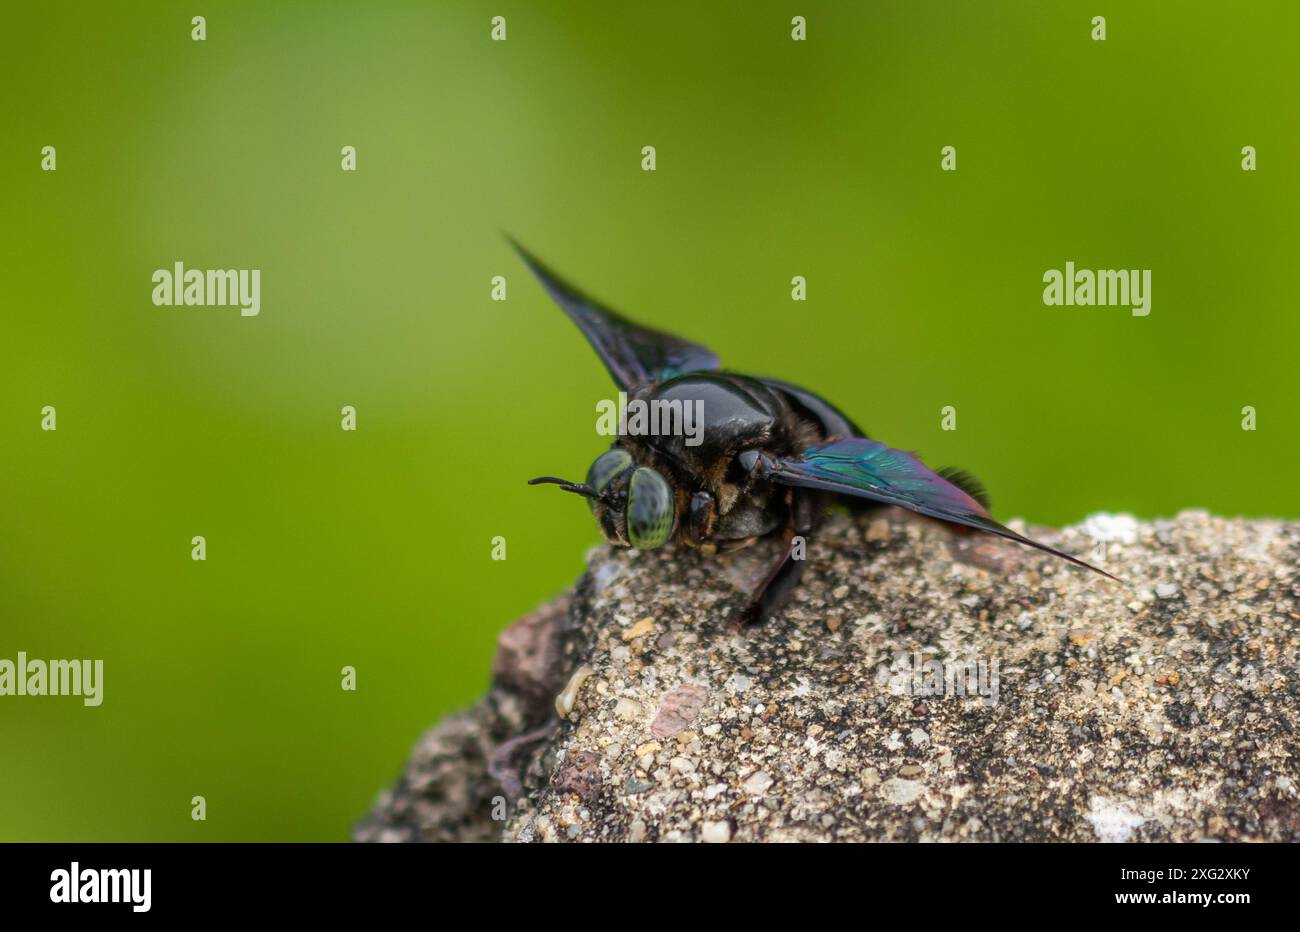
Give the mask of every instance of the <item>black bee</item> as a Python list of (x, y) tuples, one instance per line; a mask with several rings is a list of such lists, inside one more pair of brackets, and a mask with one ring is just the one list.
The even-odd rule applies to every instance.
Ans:
[(587, 498), (605, 539), (613, 545), (653, 549), (671, 540), (710, 553), (743, 547), (766, 535), (781, 535), (784, 546), (745, 606), (742, 621), (762, 621), (785, 604), (802, 571), (803, 560), (794, 558), (796, 539), (814, 533), (832, 502), (858, 509), (893, 504), (941, 521), (994, 534), (1045, 551), (1114, 579), (1111, 575), (1070, 555), (1020, 535), (991, 519), (986, 495), (978, 482), (960, 470), (931, 470), (915, 456), (870, 439), (850, 418), (813, 392), (783, 381), (722, 371), (717, 356), (706, 347), (638, 325), (580, 293), (520, 246), (513, 244), (545, 289), (586, 336), (617, 384), (633, 402), (660, 402), (666, 410), (701, 409), (704, 422), (695, 446), (681, 431), (641, 436), (623, 435), (593, 462), (583, 483), (549, 477), (531, 479), (529, 484), (550, 483)]

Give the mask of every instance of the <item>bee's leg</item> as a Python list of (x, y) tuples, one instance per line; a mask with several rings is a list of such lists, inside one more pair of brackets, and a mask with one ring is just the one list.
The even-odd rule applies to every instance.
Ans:
[(687, 537), (691, 545), (704, 550), (711, 549), (716, 550), (716, 546), (712, 546), (712, 538), (717, 515), (716, 502), (712, 495), (705, 491), (697, 491), (690, 500), (686, 524)]
[[(808, 535), (824, 507), (823, 496), (790, 489), (787, 499), (789, 523), (782, 533), (783, 544), (779, 556), (755, 591), (741, 616), (742, 624), (762, 623), (785, 606), (802, 575)], [(798, 541), (802, 546), (795, 548)]]
[(792, 558), (795, 536), (792, 526), (783, 530), (783, 545), (779, 556), (754, 592), (741, 615), (741, 624), (746, 625), (764, 622), (785, 605), (801, 575), (804, 561)]

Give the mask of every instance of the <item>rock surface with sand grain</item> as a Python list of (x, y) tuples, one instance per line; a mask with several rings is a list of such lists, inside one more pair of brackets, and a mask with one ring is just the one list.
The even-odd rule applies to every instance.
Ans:
[(364, 841), (842, 841), (881, 840), (1075, 841), (1300, 840), (1300, 670), (1300, 525), (1278, 521), (1225, 519), (1194, 511), (1151, 523), (1102, 514), (1064, 530), (1028, 529), (1042, 540), (1104, 566), (1122, 585), (1032, 550), (987, 537), (956, 537), (942, 527), (885, 511), (860, 523), (836, 515), (810, 543), (805, 575), (789, 606), (765, 625), (741, 629), (734, 622), (772, 544), (713, 559), (671, 547), (649, 553), (597, 547), (573, 591), (517, 622), (501, 634), (492, 688), (480, 703), (432, 728), (419, 742), (403, 774), (355, 831)]

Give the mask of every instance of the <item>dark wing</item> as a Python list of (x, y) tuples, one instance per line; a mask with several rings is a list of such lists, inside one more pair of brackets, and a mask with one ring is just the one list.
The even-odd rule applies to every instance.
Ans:
[(720, 363), (714, 353), (705, 347), (662, 332), (639, 326), (588, 297), (562, 279), (512, 239), (512, 245), (549, 294), (581, 330), (606, 366), (619, 387), (630, 392), (645, 384), (662, 381), (688, 372), (720, 369)]
[(988, 532), (1039, 549), (1114, 579), (1111, 575), (1075, 557), (1025, 537), (994, 521), (984, 506), (967, 492), (927, 467), (915, 456), (870, 439), (850, 438), (807, 449), (801, 456), (772, 461), (768, 465), (768, 478), (780, 484), (818, 489), (903, 507), (930, 517)]

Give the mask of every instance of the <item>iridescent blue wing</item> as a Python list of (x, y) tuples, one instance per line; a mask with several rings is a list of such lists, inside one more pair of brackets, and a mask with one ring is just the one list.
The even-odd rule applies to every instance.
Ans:
[(663, 381), (689, 372), (720, 369), (719, 359), (708, 348), (663, 332), (640, 326), (596, 302), (562, 279), (512, 239), (512, 245), (552, 298), (581, 330), (597, 353), (620, 388), (632, 392), (642, 385)]
[(957, 485), (930, 469), (914, 455), (866, 438), (850, 438), (806, 449), (801, 456), (767, 462), (767, 477), (780, 484), (817, 489), (902, 507), (933, 518), (991, 533), (1052, 554), (1111, 578), (1115, 577), (1075, 557), (1023, 536), (996, 522), (981, 503)]

